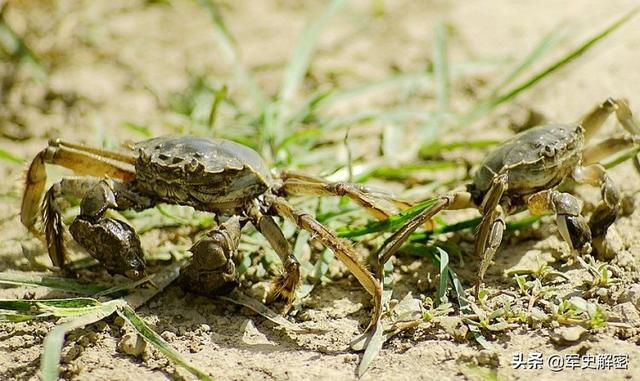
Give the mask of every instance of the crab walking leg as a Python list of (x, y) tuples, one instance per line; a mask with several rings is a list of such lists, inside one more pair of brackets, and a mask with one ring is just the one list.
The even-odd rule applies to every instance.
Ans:
[[(399, 198), (383, 190), (373, 189), (364, 185), (346, 182), (330, 182), (324, 179), (295, 171), (281, 171), (278, 175), (283, 181), (285, 185), (294, 188), (302, 184), (296, 184), (296, 182), (324, 185), (324, 187), (315, 186), (311, 188), (320, 193), (311, 193), (318, 195), (336, 195), (340, 196), (345, 195), (360, 205), (366, 208), (367, 206), (357, 200), (360, 198), (365, 198), (365, 202), (373, 203), (374, 202), (371, 198), (388, 201), (393, 204), (398, 208), (403, 209), (414, 205), (410, 202)], [(310, 194), (303, 189), (301, 189), (301, 195)], [(382, 212), (388, 215), (392, 214), (387, 211)]]
[(588, 141), (604, 123), (610, 114), (614, 112), (616, 113), (616, 117), (620, 124), (630, 133), (636, 135), (640, 134), (640, 126), (637, 121), (635, 121), (627, 101), (623, 99), (619, 99), (609, 98), (591, 111), (582, 119), (581, 124), (585, 129), (585, 137)]
[(285, 274), (277, 278), (274, 282), (275, 286), (272, 293), (268, 298), (282, 298), (289, 305), (294, 301), (296, 294), (296, 290), (300, 281), (300, 265), (295, 257), (289, 244), (280, 228), (271, 216), (265, 215), (255, 208), (249, 211), (251, 219), (254, 225), (269, 242), (272, 247), (279, 257), (285, 270)]
[(392, 213), (389, 211), (385, 210), (369, 196), (363, 192), (356, 185), (343, 182), (315, 182), (293, 179), (291, 180), (285, 180), (283, 184), (283, 190), (288, 195), (306, 195), (329, 196), (346, 196), (353, 201), (365, 209), (376, 218), (380, 220), (386, 220)]
[[(361, 192), (370, 196), (387, 200), (392, 203), (394, 203), (397, 207), (402, 208), (408, 207), (414, 204), (410, 202), (399, 198), (393, 194), (381, 189), (375, 189), (368, 186), (354, 183), (347, 183), (345, 184), (349, 184)], [(325, 179), (293, 170), (286, 170), (278, 172), (278, 177), (284, 181), (291, 180), (297, 180), (307, 182), (326, 184), (331, 183)]]
[(106, 176), (123, 180), (132, 180), (135, 176), (135, 169), (129, 164), (112, 161), (107, 161), (96, 155), (61, 146), (55, 146), (56, 142), (50, 142), (50, 146), (38, 153), (31, 163), (26, 173), (25, 186), (21, 208), (21, 223), (34, 234), (39, 235), (34, 226), (37, 220), (39, 204), (46, 182), (46, 172), (45, 165), (50, 164), (62, 166), (70, 169), (80, 175), (89, 175), (99, 177)]
[(367, 292), (373, 296), (374, 302), (374, 307), (371, 321), (366, 330), (367, 331), (374, 327), (377, 323), (380, 317), (382, 310), (382, 290), (380, 284), (373, 276), (357, 259), (356, 254), (351, 245), (343, 241), (309, 214), (303, 211), (296, 210), (284, 199), (280, 197), (268, 197), (266, 201), (275, 209), (278, 214), (292, 221), (298, 226), (312, 234), (313, 237), (319, 240), (327, 247), (331, 249), (341, 262), (345, 264)]
[(377, 270), (379, 279), (382, 279), (382, 273), (384, 264), (389, 260), (416, 229), (428, 221), (438, 213), (443, 210), (451, 210), (471, 208), (475, 207), (470, 193), (461, 191), (449, 194), (435, 200), (435, 202), (413, 217), (385, 241), (378, 251), (376, 256), (378, 260)]
[[(616, 112), (616, 117), (618, 121), (623, 127), (627, 131), (633, 135), (640, 135), (640, 124), (634, 118), (627, 100), (623, 99), (616, 99), (610, 98), (590, 112), (583, 120), (582, 125), (586, 129), (585, 134), (587, 141), (603, 123), (612, 112)], [(634, 166), (640, 173), (640, 158), (636, 155), (633, 159)]]
[(597, 186), (600, 185), (602, 201), (593, 213), (589, 221), (589, 225), (593, 238), (593, 245), (599, 255), (605, 255), (604, 238), (609, 227), (616, 220), (620, 205), (621, 195), (619, 189), (601, 165), (597, 164), (577, 167), (572, 174), (573, 179), (580, 183), (585, 183)]
[(492, 185), (485, 197), (481, 208), (483, 217), (476, 231), (476, 238), (474, 246), (474, 251), (477, 256), (482, 256), (478, 277), (476, 284), (476, 294), (478, 293), (485, 274), (497, 250), (501, 243), (505, 226), (505, 214), (504, 209), (501, 203), (502, 196), (507, 189), (507, 175), (501, 175), (494, 178)]
[(70, 148), (74, 150), (93, 154), (100, 157), (134, 165), (135, 164), (136, 156), (132, 154), (123, 153), (104, 149), (95, 147), (88, 146), (65, 141), (60, 139), (54, 139), (49, 141), (49, 146), (62, 147)]
[(237, 216), (233, 216), (214, 229), (210, 230), (206, 235), (193, 244), (189, 250), (193, 255), (190, 264), (181, 270), (182, 281), (181, 286), (185, 289), (200, 294), (210, 295), (224, 294), (237, 286), (238, 282), (235, 272), (235, 265), (233, 259), (237, 251), (240, 242), (241, 232), (244, 222)]
[[(45, 241), (50, 258), (54, 266), (63, 267), (65, 262), (64, 235), (64, 227), (62, 221), (61, 214), (60, 199), (65, 197), (74, 196), (80, 198), (98, 183), (99, 179), (83, 178), (64, 178), (59, 182), (52, 185), (46, 193), (42, 205), (42, 210), (45, 234)], [(41, 233), (36, 232), (38, 236)]]
[(628, 135), (626, 136), (610, 137), (590, 147), (584, 149), (582, 153), (583, 159), (583, 163), (587, 165), (597, 163), (603, 159), (619, 152), (639, 146), (640, 146), (640, 135)]

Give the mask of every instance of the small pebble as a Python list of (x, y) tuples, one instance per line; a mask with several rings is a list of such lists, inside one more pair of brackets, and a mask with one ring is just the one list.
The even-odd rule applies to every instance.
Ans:
[(564, 327), (556, 329), (553, 333), (551, 337), (552, 341), (558, 344), (565, 345), (571, 344), (580, 340), (588, 331), (584, 328), (580, 326), (574, 326), (572, 327)]
[(170, 331), (163, 331), (160, 336), (166, 341), (170, 343), (174, 341), (177, 337), (176, 334)]
[(129, 355), (136, 356), (140, 356), (144, 351), (146, 347), (146, 343), (142, 337), (134, 333), (129, 332), (124, 335), (121, 339), (118, 344), (118, 349), (122, 352)]
[(80, 356), (84, 349), (81, 345), (75, 344), (77, 345), (72, 346), (63, 357), (63, 361), (64, 363), (68, 363)]

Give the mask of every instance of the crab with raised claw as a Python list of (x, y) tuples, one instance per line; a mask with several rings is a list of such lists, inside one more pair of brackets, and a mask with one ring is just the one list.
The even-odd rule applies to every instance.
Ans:
[[(548, 124), (529, 129), (502, 143), (486, 156), (466, 190), (449, 193), (436, 199), (431, 205), (415, 216), (387, 239), (378, 251), (379, 268), (392, 256), (415, 230), (442, 210), (478, 208), (483, 217), (476, 231), (474, 250), (476, 255), (482, 258), (476, 284), (477, 293), (492, 259), (502, 240), (506, 215), (527, 207), (532, 215), (555, 214), (560, 235), (574, 253), (587, 254), (594, 250), (604, 252), (604, 237), (608, 228), (616, 219), (620, 206), (621, 192), (598, 161), (622, 150), (640, 145), (640, 127), (633, 117), (626, 100), (610, 98), (593, 109), (578, 124)], [(602, 201), (596, 208), (588, 222), (581, 214), (580, 204), (573, 195), (554, 189), (568, 177), (576, 182), (600, 186)], [(609, 138), (585, 148), (585, 144), (603, 124), (610, 114), (615, 112), (618, 121), (629, 134)]]
[(381, 285), (358, 260), (352, 246), (338, 237), (309, 214), (293, 208), (283, 196), (296, 195), (324, 195), (347, 196), (379, 219), (386, 219), (390, 213), (379, 205), (380, 197), (393, 201), (391, 196), (361, 186), (343, 182), (332, 182), (295, 172), (272, 174), (261, 157), (251, 148), (224, 139), (210, 139), (188, 136), (154, 138), (137, 143), (127, 152), (118, 152), (54, 140), (34, 158), (26, 174), (26, 183), (21, 210), (21, 221), (32, 233), (41, 236), (36, 226), (40, 209), (38, 205), (46, 184), (45, 163), (69, 168), (79, 175), (90, 176), (64, 178), (49, 188), (42, 203), (45, 242), (53, 265), (63, 269), (67, 266), (60, 199), (69, 196), (81, 197), (80, 212), (68, 229), (74, 239), (113, 274), (122, 274), (133, 279), (141, 278), (145, 271), (145, 262), (139, 239), (132, 226), (104, 215), (108, 209), (121, 210), (127, 209), (142, 210), (164, 203), (190, 206), (197, 210), (215, 213), (219, 224), (191, 247), (192, 261), (182, 272), (183, 286), (198, 293), (211, 294), (228, 290), (236, 285), (235, 268), (232, 258), (238, 247), (242, 227), (249, 221), (264, 235), (283, 263), (284, 275), (276, 279), (272, 296), (292, 302), (300, 279), (299, 264), (281, 230), (272, 216), (278, 215), (288, 219), (330, 248), (374, 299), (372, 323), (377, 321), (381, 311)]

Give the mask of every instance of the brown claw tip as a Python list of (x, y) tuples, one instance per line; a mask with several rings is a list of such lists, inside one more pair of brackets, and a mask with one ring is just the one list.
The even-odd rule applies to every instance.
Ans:
[(282, 275), (276, 278), (273, 283), (273, 287), (267, 298), (268, 301), (280, 300), (285, 302), (288, 307), (295, 301), (296, 294), (295, 289), (296, 288), (286, 276)]
[(131, 269), (126, 271), (125, 271), (124, 275), (128, 278), (134, 280), (139, 280), (146, 276), (145, 270), (141, 270)]

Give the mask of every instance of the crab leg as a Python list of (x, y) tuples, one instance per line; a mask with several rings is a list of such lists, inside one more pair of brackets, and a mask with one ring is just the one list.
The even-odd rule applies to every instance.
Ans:
[(284, 171), (279, 175), (283, 180), (283, 189), (286, 194), (291, 195), (343, 196), (347, 197), (362, 207), (379, 220), (384, 220), (394, 213), (383, 208), (374, 198), (384, 199), (392, 203), (401, 208), (410, 207), (410, 203), (396, 198), (392, 195), (377, 191), (372, 190), (367, 187), (346, 182), (329, 182), (319, 178), (296, 172), (290, 171)]
[(285, 199), (276, 196), (272, 196), (267, 198), (266, 202), (273, 207), (278, 214), (292, 221), (298, 226), (312, 234), (313, 237), (321, 241), (326, 247), (330, 248), (342, 263), (344, 263), (369, 294), (373, 295), (374, 303), (374, 307), (371, 321), (366, 330), (373, 328), (378, 321), (381, 314), (382, 292), (380, 284), (373, 276), (358, 260), (355, 252), (351, 245), (343, 241), (309, 214), (303, 211), (295, 210)]
[(621, 194), (619, 189), (601, 165), (596, 164), (585, 166), (580, 166), (576, 168), (572, 174), (573, 179), (580, 183), (585, 183), (597, 186), (600, 185), (602, 202), (597, 206), (590, 219), (589, 224), (593, 238), (593, 246), (600, 255), (605, 255), (604, 238), (609, 227), (615, 220), (620, 207)]
[(584, 164), (593, 164), (598, 162), (603, 159), (619, 152), (639, 146), (640, 146), (640, 135), (628, 135), (626, 136), (610, 137), (590, 147), (584, 149), (582, 155)]
[(378, 272), (377, 276), (382, 279), (383, 274), (381, 274), (384, 264), (389, 260), (416, 229), (428, 221), (438, 213), (443, 210), (450, 210), (463, 209), (475, 207), (470, 193), (460, 191), (443, 196), (438, 199), (431, 205), (412, 218), (386, 240), (380, 248), (376, 256), (378, 259)]
[[(99, 179), (82, 178), (79, 177), (75, 178), (65, 178), (57, 183), (53, 184), (45, 194), (42, 205), (42, 209), (46, 243), (48, 252), (54, 266), (63, 267), (65, 255), (64, 244), (64, 227), (62, 221), (61, 214), (60, 199), (65, 197), (72, 196), (80, 198), (98, 183)], [(36, 232), (38, 236), (41, 233)]]
[(481, 209), (483, 217), (476, 231), (476, 238), (474, 248), (476, 255), (482, 257), (478, 277), (476, 284), (476, 295), (478, 292), (485, 274), (502, 240), (503, 234), (505, 227), (505, 211), (501, 204), (502, 200), (502, 196), (507, 189), (507, 175), (501, 175), (494, 178), (492, 185), (485, 197)]
[(293, 254), (290, 246), (280, 228), (271, 216), (263, 214), (258, 208), (253, 208), (249, 211), (249, 215), (253, 224), (269, 242), (271, 246), (278, 255), (284, 267), (285, 274), (277, 278), (274, 282), (275, 286), (272, 293), (268, 298), (282, 298), (289, 305), (295, 300), (295, 293), (300, 281), (300, 274), (299, 263)]
[(38, 234), (34, 226), (37, 219), (39, 204), (46, 182), (46, 175), (45, 164), (59, 165), (68, 168), (80, 175), (90, 175), (98, 177), (106, 176), (127, 181), (135, 178), (135, 170), (129, 163), (114, 161), (111, 157), (106, 160), (102, 157), (90, 152), (85, 152), (79, 149), (62, 145), (57, 141), (50, 141), (48, 147), (38, 153), (31, 163), (26, 173), (25, 188), (21, 208), (21, 223), (37, 236)]
[(65, 141), (60, 139), (54, 139), (49, 142), (49, 146), (64, 147), (69, 148), (74, 150), (93, 154), (100, 157), (134, 165), (136, 159), (135, 155), (108, 150), (100, 148), (83, 145)]
[(581, 124), (585, 129), (585, 137), (588, 141), (604, 123), (610, 114), (614, 112), (616, 113), (616, 117), (620, 124), (630, 133), (636, 135), (640, 134), (640, 126), (637, 121), (635, 121), (627, 101), (623, 99), (608, 98), (605, 102), (597, 106), (582, 119)]
[(581, 254), (588, 254), (591, 250), (591, 240), (592, 236), (591, 231), (585, 219), (581, 214), (581, 210), (579, 202), (573, 195), (555, 190), (546, 190), (533, 194), (527, 201), (528, 209), (532, 215), (544, 215), (552, 213), (556, 215), (556, 222), (558, 226), (560, 234), (564, 240), (569, 246), (572, 252), (577, 251)]

